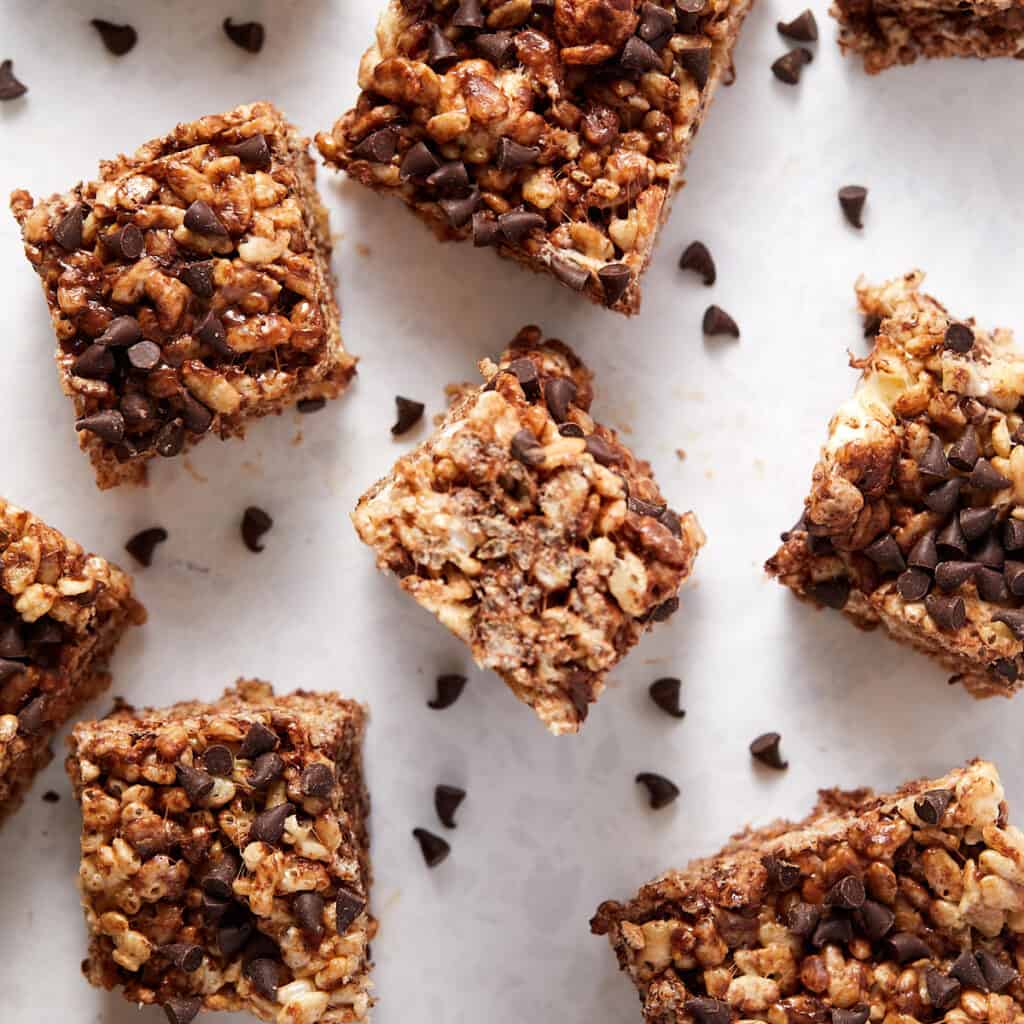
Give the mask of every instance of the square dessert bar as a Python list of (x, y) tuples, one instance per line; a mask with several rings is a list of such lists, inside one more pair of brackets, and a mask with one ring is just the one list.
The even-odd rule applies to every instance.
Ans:
[(638, 988), (647, 1024), (727, 1024), (731, 1021), (764, 1021), (770, 1024), (907, 1024), (932, 1021), (1018, 1024), (1024, 1017), (1024, 993), (1018, 973), (1024, 948), (1024, 833), (1006, 823), (1002, 787), (994, 765), (978, 760), (937, 780), (912, 782), (891, 795), (875, 796), (870, 790), (822, 791), (816, 808), (802, 823), (777, 822), (767, 828), (739, 833), (720, 853), (648, 882), (629, 903), (604, 902), (591, 922), (591, 931), (608, 937), (621, 965)]
[(245, 1010), (275, 1024), (346, 1024), (367, 1019), (370, 1004), (369, 943), (377, 927), (367, 908), (370, 874), (367, 823), (369, 804), (362, 777), (361, 749), (365, 723), (364, 708), (333, 693), (276, 695), (266, 682), (241, 680), (214, 703), (184, 702), (162, 710), (121, 708), (100, 721), (79, 723), (72, 732), (67, 768), (83, 811), (80, 891), (91, 942), (83, 973), (97, 987), (120, 988), (130, 1002), (163, 1005), (172, 1024), (187, 1024), (201, 1010)]
[(127, 156), (101, 163), (100, 178), (42, 202), (19, 190), (10, 199), (22, 231), (26, 254), (41, 278), (57, 337), (56, 356), (62, 387), (73, 400), (80, 446), (90, 455), (100, 488), (145, 481), (147, 459), (178, 456), (210, 431), (224, 438), (243, 435), (248, 421), (303, 400), (321, 400), (341, 394), (355, 371), (355, 361), (343, 348), (329, 265), (330, 243), (327, 214), (318, 197), (307, 143), (270, 103), (257, 103), (183, 125)]
[(873, 74), (896, 65), (913, 63), (918, 57), (981, 57), (1024, 57), (1024, 0), (872, 0), (835, 0), (830, 12), (839, 22), (839, 45), (843, 52), (861, 55), (866, 71)]
[(1024, 474), (1024, 356), (1007, 330), (985, 331), (971, 321), (952, 318), (938, 302), (918, 290), (923, 275), (916, 272), (878, 287), (858, 284), (859, 305), (877, 335), (871, 355), (852, 364), (863, 371), (856, 393), (833, 416), (800, 521), (783, 536), (783, 544), (765, 568), (802, 598), (844, 611), (855, 623), (868, 628), (880, 623), (896, 638), (938, 658), (977, 697), (1019, 690), (1024, 672)]
[(476, 663), (498, 672), (519, 699), (530, 705), (554, 734), (577, 731), (604, 685), (604, 677), (652, 623), (666, 618), (678, 607), (678, 593), (705, 538), (693, 514), (676, 515), (665, 502), (646, 462), (639, 460), (613, 432), (590, 418), (591, 374), (568, 347), (530, 326), (522, 331), (497, 363), (481, 361), (484, 387), (464, 389), (431, 439), (398, 460), (393, 469), (361, 498), (352, 517), (360, 538), (376, 551), (378, 568), (392, 570), (410, 595), (468, 644)]
[(145, 622), (145, 610), (134, 597), (131, 578), (114, 565), (91, 553), (26, 511), (0, 497), (0, 820), (17, 808), (35, 774), (52, 759), (51, 739), (77, 709), (109, 686), (108, 659), (126, 628)]
[(316, 140), (325, 159), (375, 191), (397, 195), (443, 239), (468, 239), (537, 271), (548, 272), (571, 289), (625, 314), (636, 313), (640, 303), (639, 277), (649, 263), (657, 233), (681, 180), (690, 146), (719, 83), (732, 81), (732, 49), (753, 0), (390, 0), (378, 23), (376, 40), (360, 63), (358, 103)]

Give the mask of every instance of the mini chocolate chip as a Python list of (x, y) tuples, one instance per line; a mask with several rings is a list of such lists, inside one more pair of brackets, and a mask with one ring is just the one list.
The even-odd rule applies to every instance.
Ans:
[(617, 451), (603, 438), (596, 434), (591, 434), (586, 437), (585, 451), (593, 457), (596, 462), (604, 466), (616, 465), (623, 461), (622, 455)]
[(356, 159), (372, 162), (383, 163), (390, 163), (396, 152), (398, 143), (398, 132), (389, 126), (373, 132), (367, 136), (357, 145), (352, 149), (352, 156)]
[(97, 339), (97, 344), (109, 347), (129, 347), (142, 339), (142, 332), (138, 320), (134, 317), (125, 315), (117, 317), (111, 320), (104, 332)]
[(895, 914), (886, 905), (867, 898), (855, 915), (857, 925), (867, 938), (873, 942), (881, 939), (890, 932), (895, 922)]
[(976, 571), (974, 579), (977, 590), (980, 596), (984, 601), (998, 603), (1008, 601), (1011, 595), (1001, 571), (985, 566), (979, 566)]
[(663, 514), (666, 509), (665, 504), (657, 505), (631, 495), (627, 497), (627, 510), (637, 515), (657, 519)]
[(45, 802), (52, 803), (57, 803), (61, 800), (60, 794), (53, 790), (48, 790), (43, 793), (42, 798)]
[(942, 974), (930, 965), (925, 971), (925, 984), (929, 999), (933, 1007), (939, 1010), (946, 1010), (952, 1007), (959, 999), (962, 984), (957, 980)]
[(245, 759), (253, 759), (263, 753), (276, 749), (279, 743), (278, 737), (275, 733), (260, 722), (256, 722), (250, 726), (243, 740), (238, 752), (239, 757)]
[[(43, 695), (39, 695), (33, 699), (17, 713), (18, 730), (22, 735), (36, 736), (42, 733), (45, 722), (45, 713), (48, 699)], [(19, 670), (24, 670), (24, 666), (19, 665)]]
[(197, 296), (201, 298), (210, 298), (214, 295), (213, 272), (213, 261), (202, 261), (184, 265), (179, 274), (180, 280)]
[(248, 920), (243, 920), (237, 923), (225, 925), (218, 929), (217, 939), (220, 952), (224, 957), (230, 957), (237, 953), (243, 948), (253, 932), (253, 924)]
[(434, 67), (458, 60), (458, 50), (436, 24), (431, 24), (428, 31), (428, 63)]
[(217, 925), (225, 918), (228, 912), (234, 905), (230, 901), (204, 893), (202, 897), (202, 913), (205, 920), (212, 925)]
[(777, 770), (785, 770), (788, 766), (788, 762), (782, 759), (779, 749), (781, 737), (779, 733), (769, 732), (756, 737), (749, 745), (750, 754), (755, 759), (767, 767)]
[(255, 789), (263, 789), (281, 776), (284, 770), (284, 763), (281, 757), (275, 752), (270, 751), (260, 755), (254, 760), (248, 778), (249, 785)]
[(198, 945), (190, 943), (173, 943), (159, 947), (159, 953), (167, 959), (177, 968), (189, 973), (196, 971), (203, 964), (204, 954), (202, 948)]
[(465, 790), (453, 786), (441, 784), (435, 787), (434, 798), (435, 809), (439, 819), (444, 826), (451, 829), (455, 828), (454, 814), (466, 796)]
[(613, 263), (606, 265), (599, 270), (597, 276), (603, 287), (605, 305), (614, 306), (624, 295), (632, 281), (632, 273), (627, 265), (623, 263)]
[(926, 609), (941, 630), (946, 631), (956, 631), (963, 627), (966, 622), (965, 605), (963, 599), (959, 597), (949, 598), (930, 593), (925, 599)]
[(177, 781), (184, 791), (190, 802), (194, 804), (206, 797), (212, 792), (216, 780), (206, 772), (187, 765), (179, 764), (175, 766)]
[(770, 855), (762, 858), (762, 863), (766, 870), (770, 887), (776, 892), (787, 892), (793, 890), (800, 883), (801, 873), (798, 865), (780, 859)]
[(968, 472), (973, 468), (981, 454), (981, 450), (976, 429), (973, 425), (968, 425), (958, 440), (951, 446), (947, 455), (949, 463), (958, 469)]
[(838, 198), (842, 211), (848, 223), (856, 229), (863, 229), (863, 212), (868, 192), (865, 187), (857, 185), (849, 185), (839, 189)]
[(179, 397), (181, 404), (181, 417), (185, 427), (190, 433), (199, 434), (205, 433), (210, 428), (214, 416), (213, 412), (184, 390)]
[(1003, 534), (1003, 543), (1006, 550), (1011, 551), (1020, 550), (1024, 549), (1024, 521), (1010, 517), (1004, 525)]
[(917, 960), (929, 958), (933, 955), (929, 946), (918, 936), (909, 932), (897, 932), (889, 937), (886, 942), (887, 947), (899, 964), (903, 965)]
[(959, 516), (961, 528), (967, 540), (971, 542), (979, 540), (993, 525), (996, 515), (996, 510), (991, 507), (966, 508), (960, 511)]
[(950, 473), (950, 467), (941, 441), (935, 434), (931, 434), (924, 454), (917, 464), (919, 473), (929, 481), (946, 480)]
[(260, 542), (262, 538), (273, 526), (273, 520), (266, 511), (256, 506), (250, 506), (245, 509), (241, 524), (241, 535), (246, 546), (251, 552), (258, 553), (264, 551), (264, 545)]
[(683, 1005), (684, 1011), (689, 1014), (700, 1024), (730, 1024), (732, 1017), (732, 1012), (728, 1003), (711, 997), (696, 997), (686, 999)]
[(499, 171), (516, 171), (535, 162), (541, 151), (538, 147), (525, 146), (511, 139), (502, 137), (498, 142), (496, 152), (496, 165)]
[(236, 156), (242, 164), (254, 170), (269, 171), (272, 166), (272, 154), (264, 133), (257, 133), (237, 143), (226, 146), (224, 150), (225, 154)]
[(183, 421), (176, 417), (164, 424), (157, 433), (154, 444), (157, 454), (166, 458), (174, 457), (182, 451), (185, 441), (185, 433)]
[(507, 31), (477, 35), (473, 43), (481, 56), (497, 68), (507, 67), (513, 61), (515, 54), (515, 43), (512, 33)]
[(320, 411), (326, 406), (326, 399), (322, 397), (300, 399), (296, 404), (296, 410), (301, 414), (312, 414)]
[(787, 922), (790, 931), (802, 938), (808, 938), (816, 930), (820, 917), (820, 911), (817, 906), (803, 902), (797, 902), (790, 909), (788, 913)]
[(680, 706), (681, 679), (671, 677), (665, 677), (657, 680), (651, 684), (648, 691), (651, 699), (662, 711), (675, 718), (682, 719), (686, 713)]
[(251, 53), (259, 53), (264, 45), (265, 37), (264, 25), (257, 21), (236, 23), (229, 17), (224, 19), (222, 26), (224, 32), (231, 42), (237, 46)]
[(434, 699), (427, 702), (428, 707), (437, 710), (445, 709), (453, 705), (461, 694), (467, 682), (467, 678), (463, 675), (453, 674), (442, 674), (436, 679), (437, 695)]
[(422, 141), (416, 143), (407, 151), (400, 165), (399, 175), (402, 180), (407, 180), (411, 178), (427, 178), (441, 167), (441, 162)]
[(961, 323), (951, 323), (945, 332), (944, 341), (946, 347), (961, 354), (969, 352), (973, 347), (975, 340), (974, 332), (968, 325)]
[(680, 67), (692, 77), (699, 90), (703, 90), (707, 83), (710, 71), (711, 61), (711, 49), (709, 45), (699, 45), (681, 49), (677, 56)]
[(13, 60), (5, 59), (0, 64), (0, 103), (16, 99), (27, 93), (28, 89), (23, 83), (16, 78), (13, 72)]
[(503, 214), (498, 217), (497, 223), (503, 237), (511, 245), (520, 245), (533, 231), (544, 230), (546, 223), (545, 219), (540, 215), (530, 211), (518, 209)]
[(453, 26), (460, 28), (481, 29), (485, 26), (485, 19), (481, 5), (480, 0), (461, 0), (453, 16), (452, 21)]
[(125, 423), (123, 415), (118, 410), (106, 410), (81, 418), (74, 424), (77, 431), (85, 430), (94, 434), (102, 440), (110, 444), (120, 443), (124, 438)]
[(907, 557), (908, 566), (929, 571), (934, 569), (938, 562), (938, 555), (936, 543), (936, 534), (934, 530), (929, 530), (916, 541)]
[(795, 85), (799, 83), (804, 65), (812, 62), (813, 54), (804, 47), (796, 47), (777, 59), (771, 66), (771, 71), (778, 80), (788, 85)]
[(229, 852), (211, 865), (201, 880), (201, 888), (205, 894), (219, 901), (227, 901), (232, 899), (234, 894), (233, 884), (241, 868), (241, 862), (233, 852)]
[(869, 545), (864, 550), (864, 554), (873, 561), (883, 573), (900, 574), (906, 569), (906, 563), (900, 547), (891, 534), (884, 534)]
[(914, 802), (914, 809), (919, 819), (928, 825), (935, 825), (939, 824), (954, 795), (952, 791), (941, 789), (934, 789), (926, 792)]
[(967, 396), (960, 399), (959, 405), (962, 411), (969, 421), (976, 426), (983, 424), (987, 418), (987, 411), (986, 406), (972, 396)]
[(869, 1007), (862, 1004), (849, 1008), (841, 1008), (833, 1007), (831, 1011), (831, 1024), (866, 1024), (870, 1013)]
[(527, 357), (520, 357), (510, 362), (504, 371), (515, 376), (527, 400), (532, 403), (537, 401), (540, 397), (540, 385), (536, 365), (533, 360)]
[(228, 232), (209, 205), (198, 199), (191, 203), (184, 214), (183, 223), (186, 229), (197, 234), (209, 237), (228, 237)]
[(442, 199), (438, 204), (451, 226), (457, 229), (462, 228), (471, 221), (473, 215), (479, 207), (482, 199), (479, 189), (474, 189), (468, 196), (461, 198)]
[(168, 537), (167, 531), (161, 527), (153, 527), (141, 531), (132, 536), (125, 544), (125, 548), (139, 564), (145, 567), (151, 566), (153, 554), (157, 545), (166, 541)]
[(992, 620), (1007, 625), (1017, 640), (1024, 640), (1024, 610), (1010, 609), (1002, 609), (993, 613)]
[(967, 543), (957, 517), (955, 515), (939, 533), (936, 538), (937, 547), (956, 554), (962, 557), (967, 554)]
[(636, 775), (635, 782), (644, 785), (648, 792), (650, 808), (655, 810), (664, 808), (676, 800), (680, 792), (678, 786), (663, 776), (655, 773), (643, 772)]
[(401, 396), (396, 396), (395, 401), (397, 409), (397, 420), (391, 428), (392, 436), (400, 436), (405, 433), (418, 423), (423, 415), (425, 407), (423, 403)]
[(866, 894), (863, 882), (858, 876), (852, 874), (839, 879), (828, 892), (826, 899), (826, 903), (831, 906), (849, 910), (856, 910), (863, 906), (866, 899)]
[(821, 921), (815, 929), (811, 940), (813, 945), (818, 948), (830, 943), (843, 945), (851, 941), (853, 934), (852, 926), (850, 920), (845, 917), (830, 917)]
[(226, 339), (226, 333), (223, 323), (212, 311), (208, 311), (200, 320), (194, 329), (194, 333), (198, 340), (209, 347), (216, 353), (225, 358), (232, 358), (237, 354), (229, 346)]
[(450, 853), (450, 846), (445, 840), (423, 828), (415, 828), (412, 834), (419, 843), (424, 860), (429, 868), (434, 868), (444, 861)]
[(103, 238), (104, 243), (116, 257), (131, 262), (135, 261), (140, 258), (144, 250), (144, 237), (140, 229), (133, 224), (129, 223), (106, 234)]
[(181, 997), (171, 997), (161, 1005), (169, 1024), (191, 1024), (202, 1007), (202, 998), (197, 996), (185, 996)]
[(366, 906), (365, 899), (356, 892), (340, 884), (335, 901), (336, 932), (340, 935), (344, 934), (355, 920), (363, 911)]
[(694, 272), (702, 276), (705, 286), (712, 286), (716, 280), (716, 268), (712, 257), (706, 245), (699, 241), (694, 241), (687, 246), (680, 257), (678, 265), (680, 269)]
[(160, 346), (150, 340), (143, 340), (130, 347), (127, 351), (127, 358), (132, 367), (141, 372), (148, 373), (158, 366), (162, 357)]
[(989, 986), (980, 966), (975, 954), (966, 950), (959, 955), (950, 968), (949, 975), (961, 983), (962, 987), (974, 989), (985, 993), (989, 992)]
[(265, 998), (272, 1001), (276, 1001), (280, 980), (281, 965), (277, 961), (267, 958), (255, 958), (244, 967), (244, 974), (251, 982), (254, 988)]
[(636, 34), (656, 51), (662, 49), (669, 40), (675, 30), (675, 18), (672, 13), (656, 3), (646, 2), (641, 5), (641, 15)]
[(570, 408), (575, 401), (577, 394), (576, 384), (570, 379), (565, 377), (557, 377), (546, 380), (544, 384), (544, 396), (546, 405), (551, 415), (556, 422), (562, 424), (566, 422)]
[(115, 56), (121, 56), (133, 49), (136, 44), (138, 37), (136, 30), (129, 24), (120, 25), (101, 19), (91, 19), (90, 23), (98, 32), (106, 49)]
[(201, 759), (205, 770), (215, 776), (222, 777), (229, 777), (233, 774), (234, 758), (230, 751), (226, 746), (218, 744), (210, 747), (204, 752)]
[(735, 320), (719, 306), (712, 304), (705, 311), (702, 322), (703, 333), (710, 336), (726, 335), (736, 338), (740, 337), (740, 330)]
[(560, 436), (569, 437), (581, 438), (585, 437), (584, 431), (576, 423), (570, 422), (559, 424), (558, 429)]
[(960, 478), (953, 478), (940, 485), (925, 496), (923, 504), (942, 518), (949, 516), (954, 510), (958, 503), (962, 484)]
[(541, 465), (545, 460), (544, 448), (530, 430), (523, 428), (513, 436), (511, 443), (511, 453), (512, 457), (527, 467), (535, 467)]
[(67, 251), (72, 252), (82, 247), (83, 241), (83, 226), (87, 211), (85, 206), (81, 203), (76, 203), (62, 216), (53, 230), (53, 237), (61, 247)]
[(284, 803), (263, 811), (253, 819), (248, 836), (248, 842), (261, 841), (273, 846), (279, 842), (283, 834), (286, 819), (294, 813), (294, 806), (289, 803)]
[(978, 949), (975, 955), (990, 991), (999, 994), (1019, 977), (1018, 971), (1011, 966), (984, 949)]
[(498, 244), (502, 239), (501, 231), (498, 225), (498, 220), (490, 213), (483, 211), (477, 211), (472, 217), (472, 232), (474, 247), (486, 247)]
[(634, 35), (627, 40), (620, 56), (619, 63), (622, 68), (628, 71), (640, 73), (662, 68), (662, 62), (658, 53), (640, 37)]
[(549, 267), (553, 275), (562, 283), (574, 291), (583, 291), (590, 279), (589, 271), (574, 260), (563, 256), (553, 256), (549, 262)]
[(300, 928), (305, 937), (318, 944), (324, 933), (323, 914), (325, 902), (319, 894), (312, 892), (303, 892), (295, 897), (292, 904), (292, 909)]
[(998, 491), (1011, 486), (1011, 481), (997, 470), (988, 459), (982, 457), (977, 460), (969, 478), (969, 483), (972, 488), (987, 491)]
[(662, 512), (658, 518), (660, 523), (668, 529), (675, 537), (682, 538), (682, 527), (681, 522), (677, 514), (671, 509), (666, 507)]
[(847, 602), (851, 588), (850, 580), (845, 577), (837, 577), (832, 579), (809, 583), (806, 589), (808, 596), (820, 604), (838, 610), (843, 609)]
[(104, 345), (93, 343), (86, 348), (71, 365), (70, 371), (75, 376), (87, 379), (101, 379), (111, 374), (116, 366), (113, 355)]
[(321, 798), (328, 798), (334, 790), (335, 782), (334, 771), (326, 764), (317, 762), (309, 765), (304, 769), (301, 778), (301, 791), (306, 797)]
[(973, 562), (961, 561), (943, 561), (936, 566), (934, 577), (936, 585), (942, 590), (948, 592), (956, 590), (975, 575), (975, 566)]
[(1024, 562), (1008, 560), (1004, 564), (1004, 577), (1010, 592), (1015, 596), (1019, 597), (1024, 596)]
[(785, 37), (801, 42), (812, 42), (817, 41), (819, 37), (818, 28), (814, 14), (810, 9), (806, 9), (790, 22), (778, 21), (777, 26), (778, 32)]

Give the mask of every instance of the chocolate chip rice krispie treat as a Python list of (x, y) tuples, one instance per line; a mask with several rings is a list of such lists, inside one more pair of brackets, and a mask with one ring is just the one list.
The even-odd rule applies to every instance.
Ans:
[(51, 738), (81, 706), (109, 686), (108, 658), (127, 627), (145, 622), (145, 610), (134, 597), (131, 578), (114, 565), (91, 553), (26, 511), (0, 497), (0, 819), (16, 809), (34, 775), (52, 759)]
[(839, 45), (843, 52), (861, 54), (866, 72), (873, 74), (899, 64), (910, 64), (920, 57), (1024, 57), (1024, 0), (872, 0), (834, 0), (830, 13), (840, 22)]
[(639, 276), (646, 268), (672, 196), (680, 186), (688, 152), (718, 85), (732, 77), (732, 51), (751, 0), (390, 0), (360, 67), (358, 104), (316, 141), (325, 158), (377, 192), (396, 194), (443, 239), (466, 239), (556, 278), (569, 288), (627, 315), (637, 312), (640, 301)]
[(1024, 357), (1007, 330), (985, 331), (971, 321), (952, 318), (938, 302), (918, 290), (923, 275), (915, 272), (876, 288), (860, 282), (856, 290), (862, 311), (877, 335), (871, 355), (852, 364), (863, 371), (858, 389), (832, 420), (800, 522), (783, 536), (784, 543), (765, 568), (802, 598), (841, 610), (862, 627), (882, 624), (892, 636), (938, 658), (975, 695), (1010, 694), (1020, 687), (1024, 668), (1024, 424), (1020, 410), (1024, 389)]
[(802, 823), (778, 822), (762, 830), (742, 832), (718, 854), (645, 884), (630, 903), (602, 903), (591, 923), (592, 932), (606, 936), (639, 991), (647, 1024), (728, 1024), (732, 1021), (764, 1021), (770, 1024), (914, 1024), (918, 1022), (1017, 1024), (1024, 1018), (1024, 990), (1018, 973), (1024, 946), (1024, 833), (1007, 824), (1002, 787), (994, 765), (978, 760), (937, 780), (911, 782), (892, 795), (876, 796), (868, 790), (821, 792), (817, 808)]
[(662, 496), (647, 464), (636, 457), (613, 432), (590, 418), (591, 374), (568, 347), (530, 326), (522, 331), (496, 364), (486, 359), (479, 366), (487, 383), (458, 397), (433, 437), (397, 461), (391, 472), (362, 497), (352, 517), (359, 536), (376, 551), (378, 566), (398, 574), (402, 587), (469, 646), (478, 665), (497, 671), (519, 699), (530, 705), (553, 733), (576, 732), (604, 686), (604, 677), (653, 622), (664, 620), (678, 607), (678, 593), (705, 538), (693, 513), (675, 514)]
[(102, 162), (99, 179), (39, 202), (23, 190), (13, 193), (10, 204), (23, 232), (26, 254), (41, 277), (58, 340), (56, 357), (63, 389), (73, 400), (80, 446), (91, 456), (100, 488), (145, 481), (147, 459), (180, 455), (210, 431), (224, 438), (243, 435), (247, 422), (305, 399), (327, 399), (342, 393), (355, 370), (355, 360), (343, 349), (329, 266), (330, 244), (326, 212), (317, 195), (308, 144), (271, 104), (261, 102), (178, 126), (171, 134), (143, 145), (134, 155)]
[(377, 927), (367, 908), (370, 874), (367, 826), (369, 804), (362, 777), (361, 750), (365, 721), (364, 708), (333, 693), (275, 695), (267, 683), (242, 679), (214, 704), (187, 702), (163, 710), (122, 708), (101, 721), (80, 723), (73, 732), (67, 767), (83, 812), (80, 890), (91, 939), (83, 970), (91, 984), (108, 989), (119, 987), (130, 1002), (163, 1005), (172, 1024), (187, 1024), (201, 1010), (245, 1010), (275, 1024), (346, 1024), (367, 1019), (370, 1004), (369, 943)]

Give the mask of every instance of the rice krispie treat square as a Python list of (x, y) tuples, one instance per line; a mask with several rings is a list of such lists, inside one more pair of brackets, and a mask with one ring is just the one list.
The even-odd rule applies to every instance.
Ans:
[(719, 854), (667, 873), (643, 886), (632, 901), (602, 903), (591, 923), (593, 933), (607, 935), (623, 969), (638, 988), (646, 1024), (729, 1024), (733, 1021), (764, 1021), (770, 1024), (851, 1024), (942, 1021), (953, 1024), (983, 1021), (1015, 1024), (1024, 1018), (1024, 993), (1018, 972), (1024, 947), (1024, 833), (1007, 824), (1002, 785), (993, 764), (975, 761), (940, 778), (909, 783), (892, 795), (876, 796), (869, 790), (822, 790), (817, 808), (802, 823), (777, 822), (761, 830), (740, 832)]
[(1024, 493), (1024, 356), (1007, 330), (985, 331), (970, 320), (958, 320), (919, 288), (923, 275), (917, 271), (876, 288), (860, 282), (856, 288), (862, 311), (877, 334), (871, 355), (852, 363), (863, 372), (857, 390), (832, 419), (801, 518), (765, 568), (801, 598), (842, 610), (863, 628), (882, 624), (893, 637), (937, 658), (976, 696), (1015, 693), (1024, 674)]
[(675, 514), (662, 496), (647, 464), (636, 457), (611, 430), (591, 419), (591, 373), (568, 347), (531, 327), (523, 329), (497, 363), (481, 361), (484, 386), (464, 389), (431, 439), (397, 461), (391, 472), (362, 497), (352, 517), (359, 537), (376, 551), (378, 568), (394, 571), (404, 589), (468, 645), (478, 665), (497, 671), (519, 699), (530, 705), (554, 734), (577, 731), (604, 685), (604, 677), (652, 623), (666, 619), (677, 608), (679, 591), (705, 538), (693, 513)]
[(469, 239), (531, 269), (549, 273), (568, 288), (624, 314), (636, 313), (640, 304), (639, 277), (646, 268), (673, 195), (681, 187), (688, 152), (718, 86), (732, 79), (732, 52), (751, 0), (389, 0), (359, 71), (359, 101), (316, 141), (325, 159), (378, 193), (397, 195), (443, 239)]
[(259, 102), (178, 126), (171, 134), (144, 144), (134, 155), (102, 162), (99, 179), (37, 202), (25, 190), (13, 193), (10, 205), (21, 227), (27, 257), (41, 278), (57, 337), (56, 358), (63, 390), (73, 399), (80, 447), (90, 455), (100, 488), (144, 482), (149, 458), (178, 456), (210, 431), (222, 437), (243, 436), (247, 422), (303, 400), (332, 398), (343, 392), (355, 370), (355, 361), (343, 348), (329, 264), (331, 247), (327, 216), (315, 189), (315, 167), (306, 142), (271, 103)]
[(842, 52), (860, 55), (867, 73), (874, 74), (893, 66), (909, 64), (919, 58), (964, 57), (988, 58), (1024, 56), (1024, 0), (835, 0), (830, 11), (839, 23), (839, 45)]
[(131, 577), (24, 510), (0, 497), (0, 820), (18, 807), (34, 775), (52, 759), (51, 739), (84, 703), (106, 689), (110, 682), (106, 664), (126, 628), (145, 622), (145, 608), (135, 599)]
[(122, 707), (104, 719), (75, 726), (67, 765), (83, 814), (80, 891), (91, 942), (82, 971), (94, 986), (121, 989), (130, 1002), (163, 1005), (172, 1024), (187, 1024), (201, 1010), (244, 1010), (275, 1024), (349, 1024), (367, 1019), (371, 1001), (369, 945), (377, 926), (367, 907), (371, 877), (367, 825), (369, 805), (360, 767), (366, 711), (333, 693), (275, 695), (268, 683), (242, 679), (214, 703), (185, 702), (160, 710)]

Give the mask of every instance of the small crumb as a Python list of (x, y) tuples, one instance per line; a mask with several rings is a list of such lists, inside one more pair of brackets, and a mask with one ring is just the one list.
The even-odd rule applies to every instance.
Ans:
[(363, 243), (358, 243), (354, 246), (358, 255), (364, 258), (371, 258), (372, 252), (371, 247)]
[(188, 473), (198, 482), (204, 484), (208, 482), (208, 478), (196, 469), (190, 460), (186, 456), (182, 461), (183, 466)]
[(303, 443), (304, 437), (303, 431), (300, 429), (296, 431), (296, 432), (291, 441), (291, 445), (296, 447), (301, 445)]
[(48, 790), (43, 795), (42, 799), (48, 803), (56, 803), (60, 801), (60, 794), (53, 790)]
[(677, 459), (681, 462), (685, 461), (687, 457), (686, 451), (682, 448), (676, 448), (675, 452)]

